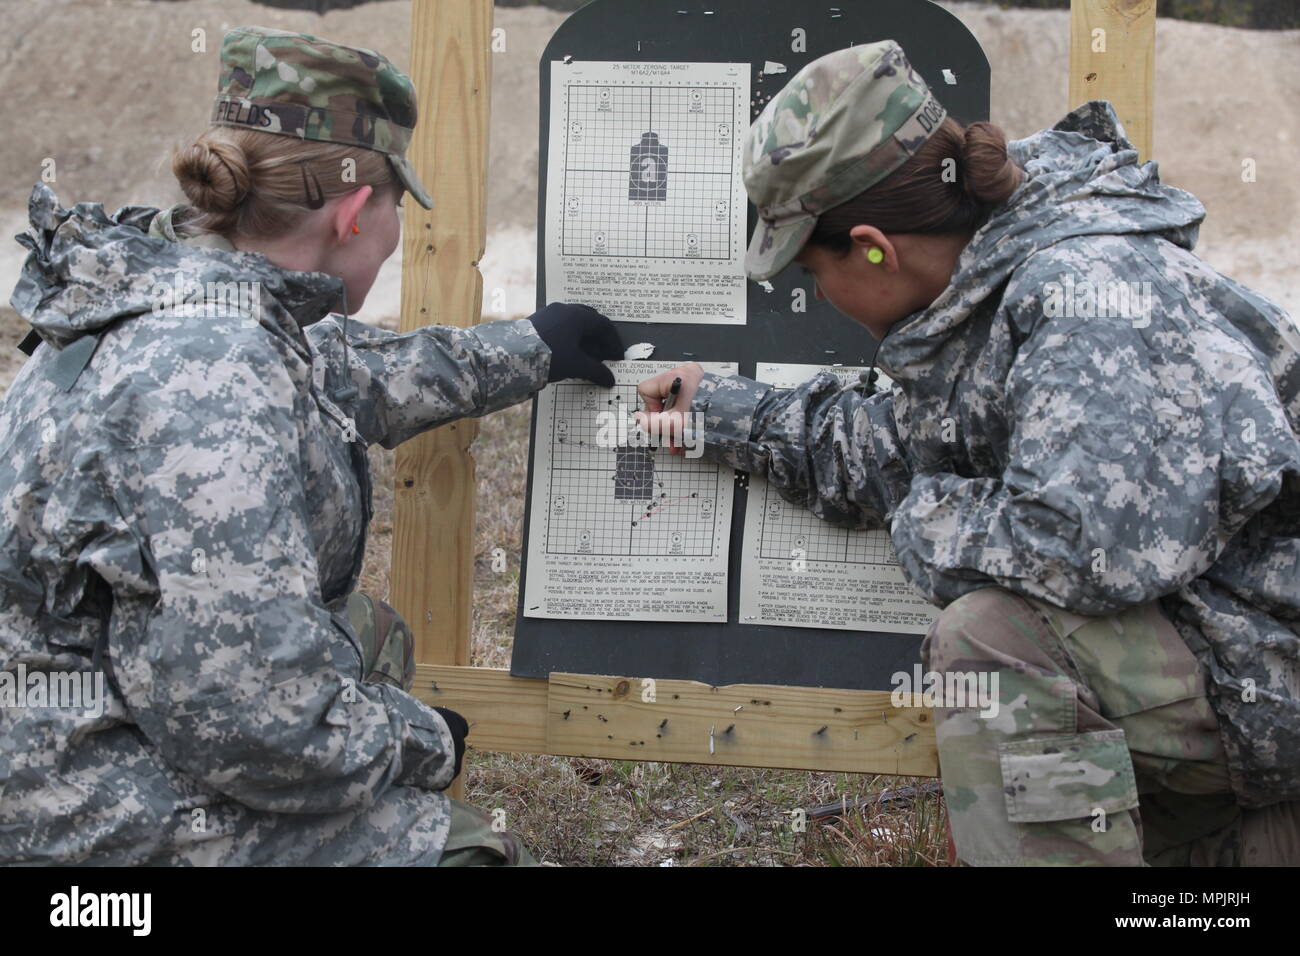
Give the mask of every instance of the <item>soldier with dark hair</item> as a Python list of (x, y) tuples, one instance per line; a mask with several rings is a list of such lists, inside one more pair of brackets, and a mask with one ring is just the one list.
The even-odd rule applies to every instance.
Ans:
[(908, 580), (943, 611), (921, 646), (925, 665), (935, 672), (998, 675), (997, 708), (939, 706), (936, 715), (940, 764), (956, 855), (968, 864), (1300, 864), (1300, 330), (1279, 306), (1211, 269), (1191, 252), (1205, 211), (1193, 195), (1159, 183), (1155, 163), (1141, 163), (1108, 102), (1085, 102), (1052, 128), (1010, 144), (992, 124), (958, 125), (891, 40), (838, 50), (807, 65), (769, 102), (748, 133), (744, 182), (761, 218), (745, 258), (749, 277), (765, 281), (795, 261), (814, 277), (816, 292), (880, 339), (876, 362), (894, 384), (876, 393), (868, 379), (848, 389), (827, 372), (790, 391), (686, 365), (640, 384), (645, 407), (657, 414), (675, 378), (683, 379), (675, 409), (704, 415), (703, 456), (764, 476), (788, 499), (849, 528), (886, 527)]
[[(591, 308), (554, 303), (527, 319), (396, 333), (350, 321), (401, 236), (397, 204), (406, 191), (428, 209), (433, 203), (404, 155), (417, 115), (411, 80), (379, 54), (299, 34), (249, 27), (227, 33), (211, 129), (174, 158), (173, 168), (190, 202), (167, 210), (130, 205), (109, 216), (98, 203), (62, 208), (44, 184), (31, 194), (26, 263), (11, 303), (33, 326), (24, 364), (0, 409), (0, 863), (529, 865), (533, 859), (514, 836), (443, 792), (459, 772), (468, 727), (462, 716), (414, 698), (411, 631), (388, 605), (356, 591), (372, 509), (366, 445), (393, 447), (440, 424), (518, 404), (551, 381), (572, 377), (614, 383), (602, 361), (624, 354), (613, 324)], [(45, 686), (95, 677), (103, 697), (80, 709), (24, 693), (4, 700), (17, 674)]]

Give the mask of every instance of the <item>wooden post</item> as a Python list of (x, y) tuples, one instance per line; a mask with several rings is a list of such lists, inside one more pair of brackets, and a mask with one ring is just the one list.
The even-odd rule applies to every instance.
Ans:
[[(471, 326), (481, 321), (482, 277), (476, 266), (485, 251), (486, 176), (489, 120), (490, 40), (493, 18), (493, 0), (412, 0), (411, 75), (417, 91), (419, 116), (408, 156), (435, 203), (430, 211), (409, 200), (405, 205), (400, 331), (408, 332), (429, 324)], [(416, 640), (416, 660), (423, 664), (466, 665), (470, 662), (475, 515), (475, 468), (469, 449), (478, 432), (477, 419), (465, 419), (421, 435), (396, 448), (394, 522), (390, 602), (411, 626)], [(449, 794), (461, 797), (463, 780), (457, 780)]]
[(1156, 0), (1071, 0), (1069, 79), (1069, 104), (1071, 109), (1089, 100), (1104, 99), (1112, 102), (1129, 138), (1138, 149), (1142, 162), (1152, 158), (1152, 140), (1156, 8)]

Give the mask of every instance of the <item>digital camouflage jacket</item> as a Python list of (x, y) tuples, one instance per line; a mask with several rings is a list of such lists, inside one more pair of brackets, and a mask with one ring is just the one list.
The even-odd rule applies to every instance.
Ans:
[(1008, 200), (996, 206), (960, 256), (949, 286), (931, 305), (895, 324), (879, 345), (878, 364), (895, 382), (891, 390), (870, 396), (863, 385), (845, 389), (827, 372), (786, 393), (741, 377), (706, 376), (690, 410), (705, 413), (704, 455), (765, 476), (786, 496), (836, 524), (887, 527), (907, 577), (938, 607), (980, 587), (1000, 586), (1082, 615), (1103, 615), (1156, 599), (1206, 668), (1239, 803), (1252, 807), (1300, 796), (1300, 330), (1279, 306), (1208, 267), (1191, 252), (1205, 210), (1191, 194), (1159, 183), (1156, 163), (1140, 163), (1108, 102), (1092, 101), (1069, 113), (1059, 125), (1009, 145), (1028, 178)]
[[(360, 647), (347, 619), (346, 600), (360, 574), (371, 505), (365, 446), (391, 447), (440, 424), (515, 404), (545, 385), (551, 354), (528, 320), (488, 322), (470, 329), (434, 326), (401, 335), (352, 322), (347, 336), (328, 311), (341, 292), (341, 281), (323, 274), (279, 270), (260, 254), (235, 252), (228, 244), (176, 242), (169, 211), (130, 205), (109, 216), (98, 203), (62, 209), (48, 188), (38, 184), (29, 201), (31, 228), (18, 238), (30, 251), (11, 302), (42, 338), (0, 405), (0, 663), (0, 742), (0, 863), (90, 862), (105, 864), (436, 864), (447, 836), (454, 742), (436, 711), (391, 685), (362, 683)], [(54, 687), (103, 673), (104, 699), (55, 708)]]

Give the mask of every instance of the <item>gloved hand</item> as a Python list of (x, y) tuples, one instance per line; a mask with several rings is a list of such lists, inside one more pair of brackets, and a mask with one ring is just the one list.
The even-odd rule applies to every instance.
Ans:
[(552, 353), (547, 384), (569, 378), (580, 378), (611, 388), (615, 381), (612, 371), (602, 364), (601, 360), (619, 360), (624, 357), (625, 349), (617, 330), (609, 319), (590, 306), (555, 302), (548, 305), (528, 318)]
[(468, 722), (458, 713), (443, 707), (432, 708), (444, 719), (453, 737), (455, 754), (454, 778), (460, 775), (465, 749), (465, 739), (469, 731)]

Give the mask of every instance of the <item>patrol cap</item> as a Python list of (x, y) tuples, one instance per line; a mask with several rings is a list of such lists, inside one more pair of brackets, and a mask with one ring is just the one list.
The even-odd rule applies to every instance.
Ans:
[(853, 198), (887, 176), (908, 159), (942, 123), (948, 113), (907, 60), (902, 48), (893, 39), (836, 50), (807, 64), (768, 103), (750, 127), (743, 159), (743, 177), (749, 197), (760, 217), (745, 258), (746, 275), (757, 282), (777, 275), (800, 251), (823, 212)]
[(348, 47), (307, 34), (246, 25), (226, 32), (221, 49), (221, 72), (210, 124), (237, 127), (325, 142), (368, 148), (384, 153), (399, 181), (424, 208), (432, 208), (432, 199), (404, 155), (417, 120), (416, 92), (410, 78), (379, 53), (368, 49)]

